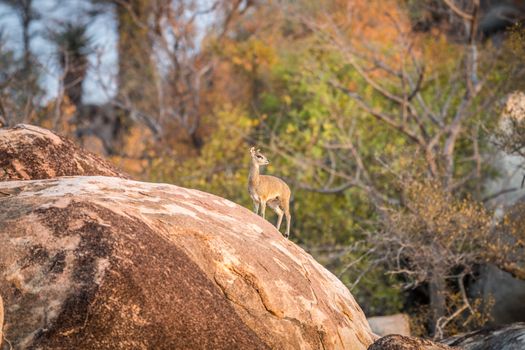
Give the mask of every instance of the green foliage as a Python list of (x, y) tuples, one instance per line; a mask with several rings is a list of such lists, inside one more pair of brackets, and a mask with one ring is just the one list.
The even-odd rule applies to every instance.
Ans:
[[(359, 287), (351, 290), (370, 315), (400, 312), (403, 303), (402, 295), (394, 282), (395, 277), (385, 275), (381, 266), (376, 266), (362, 277), (361, 272), (367, 268), (366, 260), (347, 269), (346, 265), (359, 258), (366, 248), (337, 253), (337, 247), (349, 247), (363, 237), (363, 233), (369, 230), (373, 224), (376, 214), (368, 196), (361, 190), (352, 188), (340, 193), (329, 195), (305, 190), (305, 186), (320, 187), (331, 180), (322, 167), (327, 167), (328, 161), (325, 146), (329, 144), (345, 144), (348, 140), (348, 130), (353, 130), (355, 138), (351, 141), (360, 143), (364, 161), (370, 161), (380, 152), (391, 157), (407, 146), (403, 137), (393, 135), (389, 130), (359, 110), (349, 97), (331, 85), (332, 77), (339, 77), (346, 84), (366, 89), (366, 84), (345, 65), (339, 53), (316, 49), (319, 43), (314, 40), (280, 51), (278, 63), (272, 67), (264, 92), (256, 102), (261, 124), (254, 135), (260, 143), (273, 146), (275, 150), (273, 162), (278, 175), (285, 177), (292, 186), (293, 197), (292, 210), (293, 221), (291, 238), (302, 244), (320, 261), (340, 277), (349, 287), (359, 278)], [(349, 169), (356, 166), (341, 158), (339, 166)], [(378, 108), (389, 108), (379, 99), (374, 101)]]
[(82, 84), (85, 79), (88, 67), (88, 55), (91, 51), (91, 39), (87, 33), (87, 25), (79, 23), (66, 23), (57, 31), (51, 33), (51, 39), (57, 47), (58, 59), (64, 75), (63, 82), (66, 93), (71, 101), (76, 105), (80, 104), (82, 96)]
[(87, 27), (85, 24), (71, 23), (67, 23), (58, 31), (51, 33), (51, 39), (59, 48), (61, 64), (64, 65), (65, 55), (70, 56), (70, 59), (75, 59), (84, 58), (89, 52), (92, 39), (87, 34)]
[(251, 208), (251, 200), (249, 200), (247, 180), (249, 159), (248, 145), (244, 142), (244, 138), (254, 125), (254, 120), (250, 119), (242, 109), (230, 106), (225, 106), (206, 118), (203, 122), (215, 124), (214, 132), (210, 137), (210, 141), (204, 145), (198, 157), (183, 160), (180, 154), (171, 154), (156, 160), (149, 175), (152, 180), (162, 182), (170, 182), (186, 187), (195, 188), (222, 196), (247, 207)]
[(38, 84), (40, 73), (36, 66), (26, 67), (26, 63), (23, 58), (19, 58), (12, 50), (6, 47), (2, 33), (0, 34), (0, 124), (5, 124), (12, 125), (23, 122), (32, 122), (36, 117), (35, 111), (44, 95), (44, 91)]
[[(379, 259), (369, 251), (381, 245), (357, 245), (384, 224), (369, 193), (355, 186), (332, 194), (321, 193), (323, 188), (336, 188), (346, 182), (344, 176), (334, 176), (329, 171), (335, 166), (340, 173), (353, 175), (359, 171), (352, 152), (357, 149), (374, 185), (384, 198), (390, 198), (396, 204), (404, 201), (404, 189), (397, 184), (404, 174), (420, 174), (418, 181), (424, 181), (428, 171), (425, 156), (407, 137), (362, 109), (348, 92), (360, 95), (373, 111), (398, 117), (401, 112), (399, 105), (376, 90), (348, 61), (343, 52), (326, 46), (323, 38), (311, 33), (280, 45), (274, 37), (268, 40), (242, 32), (234, 39), (221, 46), (210, 44), (214, 54), (229, 62), (235, 79), (249, 87), (248, 101), (235, 101), (209, 115), (203, 123), (213, 125), (213, 130), (199, 156), (179, 163), (177, 157), (163, 158), (153, 167), (155, 180), (168, 181), (218, 194), (251, 209), (252, 205), (247, 193), (248, 147), (258, 144), (272, 162), (265, 172), (284, 178), (292, 189), (292, 239), (299, 243), (336, 274), (350, 287), (360, 283), (351, 291), (369, 314), (395, 313), (406, 307), (405, 295), (400, 285), (407, 280), (386, 272), (393, 262)], [(485, 156), (492, 154), (490, 137), (497, 120), (497, 105), (491, 102), (498, 98), (490, 90), (479, 94), (468, 107), (469, 116), (462, 127), (479, 133), (461, 133), (456, 144), (453, 179), (461, 179), (476, 171), (478, 176), (468, 180), (455, 190), (455, 199), (442, 200), (440, 210), (450, 212), (450, 219), (444, 223), (425, 216), (438, 214), (423, 208), (415, 215), (393, 206), (390, 218), (395, 225), (402, 225), (412, 242), (419, 242), (421, 248), (438, 227), (446, 227), (446, 232), (439, 235), (449, 247), (460, 233), (486, 233), (486, 229), (476, 231), (468, 226), (463, 232), (460, 226), (471, 219), (486, 219), (486, 215), (473, 215), (483, 211), (477, 207), (463, 207), (455, 201), (464, 198), (479, 199), (483, 192), (483, 182), (496, 174), (491, 164), (484, 162), (478, 166), (467, 159), (472, 158), (473, 149)], [(451, 124), (468, 89), (463, 79), (458, 78), (458, 70), (466, 59), (461, 47), (450, 43), (443, 36), (437, 37), (421, 37), (422, 56), (427, 58), (425, 76), (429, 78), (420, 90), (420, 97), (434, 112), (442, 115), (443, 125)], [(494, 70), (485, 58), (493, 54), (489, 46), (480, 58), (479, 73), (495, 86), (503, 82), (505, 68)], [(401, 87), (393, 77), (373, 76), (390, 92), (402, 95)], [(473, 256), (464, 266), (479, 261), (479, 245), (470, 246), (466, 244), (458, 254)], [(394, 48), (385, 46), (378, 51), (395, 63), (399, 58)], [(424, 127), (431, 136), (442, 128), (423, 118)], [(282, 28), (290, 37), (298, 29), (286, 22)], [(415, 102), (416, 114), (424, 115), (429, 112)], [(454, 292), (449, 299), (452, 310), (458, 304)], [(438, 173), (445, 166), (437, 155)], [(437, 139), (439, 146), (445, 143), (445, 135)], [(418, 269), (423, 273), (433, 266)], [(435, 190), (435, 196), (446, 194)], [(507, 90), (503, 88), (497, 93), (504, 94)], [(268, 220), (276, 220), (271, 213)], [(429, 261), (423, 257), (419, 262)], [(415, 285), (424, 281), (424, 276)]]

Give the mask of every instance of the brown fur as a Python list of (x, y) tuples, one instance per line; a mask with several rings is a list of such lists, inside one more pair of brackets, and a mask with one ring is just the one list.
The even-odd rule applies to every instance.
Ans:
[(265, 210), (267, 205), (278, 214), (278, 220), (276, 226), (279, 230), (284, 215), (287, 221), (287, 226), (285, 236), (289, 237), (291, 221), (291, 217), (289, 209), (289, 204), (291, 192), (288, 186), (283, 180), (273, 176), (259, 174), (259, 168), (270, 163), (266, 157), (252, 147), (250, 150), (251, 157), (251, 161), (249, 179), (249, 192), (254, 204), (254, 210), (258, 215), (260, 207), (261, 217), (265, 218)]

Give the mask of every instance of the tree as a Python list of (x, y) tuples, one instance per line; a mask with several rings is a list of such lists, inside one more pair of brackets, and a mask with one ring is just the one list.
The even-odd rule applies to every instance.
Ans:
[(153, 43), (150, 36), (150, 28), (149, 24), (153, 15), (155, 1), (149, 0), (119, 0), (114, 2), (117, 19), (119, 68), (118, 80), (119, 97), (138, 106), (139, 109), (145, 109), (144, 104), (153, 97), (148, 93), (154, 83), (154, 63), (152, 59), (153, 49)]
[(31, 37), (30, 32), (30, 28), (32, 21), (39, 18), (38, 13), (34, 10), (33, 5), (33, 0), (1, 0), (5, 3), (13, 8), (16, 12), (20, 19), (22, 27), (23, 58), (23, 66), (25, 71), (29, 71), (31, 67), (31, 56), (30, 41)]
[[(490, 147), (490, 131), (498, 118), (497, 101), (514, 87), (512, 81), (501, 76), (523, 77), (523, 67), (518, 64), (501, 65), (509, 59), (502, 56), (503, 52), (486, 45), (482, 51), (477, 29), (480, 16), (479, 1), (465, 1), (460, 4), (447, 0), (443, 5), (462, 27), (456, 42), (415, 35), (402, 7), (395, 2), (352, 2), (353, 11), (348, 11), (346, 2), (325, 1), (312, 11), (290, 5), (288, 14), (309, 30), (319, 49), (310, 51), (310, 56), (322, 55), (324, 67), (315, 62), (300, 62), (303, 79), (323, 89), (309, 92), (323, 99), (325, 108), (314, 108), (327, 116), (313, 114), (306, 109), (313, 101), (298, 101), (297, 112), (286, 111), (281, 119), (271, 119), (266, 123), (268, 148), (298, 165), (304, 164), (298, 183), (299, 188), (326, 194), (338, 194), (356, 190), (363, 191), (376, 211), (378, 226), (373, 234), (367, 235), (369, 250), (364, 254), (374, 257), (371, 261), (385, 265), (395, 273), (400, 273), (407, 286), (423, 288), (429, 300), (431, 312), (431, 332), (438, 337), (442, 335), (443, 327), (466, 312), (476, 315), (468, 299), (462, 297), (462, 280), (474, 271), (476, 264), (491, 261), (515, 274), (520, 273), (504, 264), (505, 253), (518, 238), (500, 242), (493, 250), (488, 247), (493, 233), (489, 224), (490, 213), (481, 205), (485, 194), (483, 182), (495, 174), (489, 161), (495, 149)], [(365, 11), (365, 7), (369, 9), (378, 7), (374, 21), (381, 24), (380, 34), (373, 26), (362, 25), (352, 14)], [(474, 233), (472, 245), (463, 244)], [(326, 61), (327, 52), (332, 52), (332, 61)], [(385, 16), (380, 9), (389, 8)], [(434, 45), (424, 45), (431, 40)]]
[(67, 23), (57, 31), (51, 34), (51, 38), (57, 47), (58, 55), (58, 59), (63, 72), (63, 77), (64, 93), (68, 96), (70, 101), (79, 109), (82, 101), (82, 86), (85, 79), (88, 67), (88, 59), (87, 57), (90, 52), (90, 39), (87, 35), (87, 26), (84, 24), (79, 24)]

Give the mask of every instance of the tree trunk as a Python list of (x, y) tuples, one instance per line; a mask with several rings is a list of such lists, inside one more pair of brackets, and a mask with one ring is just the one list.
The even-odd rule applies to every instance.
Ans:
[(446, 290), (445, 272), (438, 268), (434, 268), (429, 285), (430, 306), (432, 315), (431, 324), (431, 333), (435, 334), (438, 322), (441, 317), (445, 316), (446, 312), (446, 300), (445, 296)]
[(149, 35), (149, 21), (153, 11), (152, 0), (126, 0), (116, 2), (116, 7), (118, 23), (118, 30), (119, 40), (118, 45), (119, 65), (118, 82), (119, 94), (138, 108), (144, 110), (148, 95), (149, 89), (153, 88), (154, 67), (152, 59), (152, 45)]
[(26, 72), (30, 70), (31, 66), (31, 61), (30, 42), (29, 29), (31, 21), (31, 18), (29, 14), (23, 14), (22, 26), (23, 42), (23, 58), (24, 66), (23, 68)]
[(30, 26), (34, 18), (34, 14), (32, 8), (33, 0), (8, 0), (10, 1), (5, 1), (8, 5), (12, 6), (17, 13), (21, 22), (22, 31), (23, 57), (23, 70), (27, 75), (32, 69), (31, 62), (30, 39)]

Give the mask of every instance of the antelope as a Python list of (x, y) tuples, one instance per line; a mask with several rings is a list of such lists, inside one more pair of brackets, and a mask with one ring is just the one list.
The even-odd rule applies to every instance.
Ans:
[(278, 215), (278, 220), (276, 224), (277, 229), (279, 230), (282, 222), (283, 215), (286, 216), (287, 223), (285, 237), (288, 238), (290, 233), (291, 217), (289, 209), (289, 204), (291, 193), (290, 189), (284, 181), (274, 176), (264, 175), (260, 175), (259, 171), (260, 167), (270, 164), (268, 160), (259, 150), (252, 147), (250, 149), (251, 160), (248, 183), (248, 190), (254, 204), (254, 212), (261, 215), (265, 220), (266, 204)]

